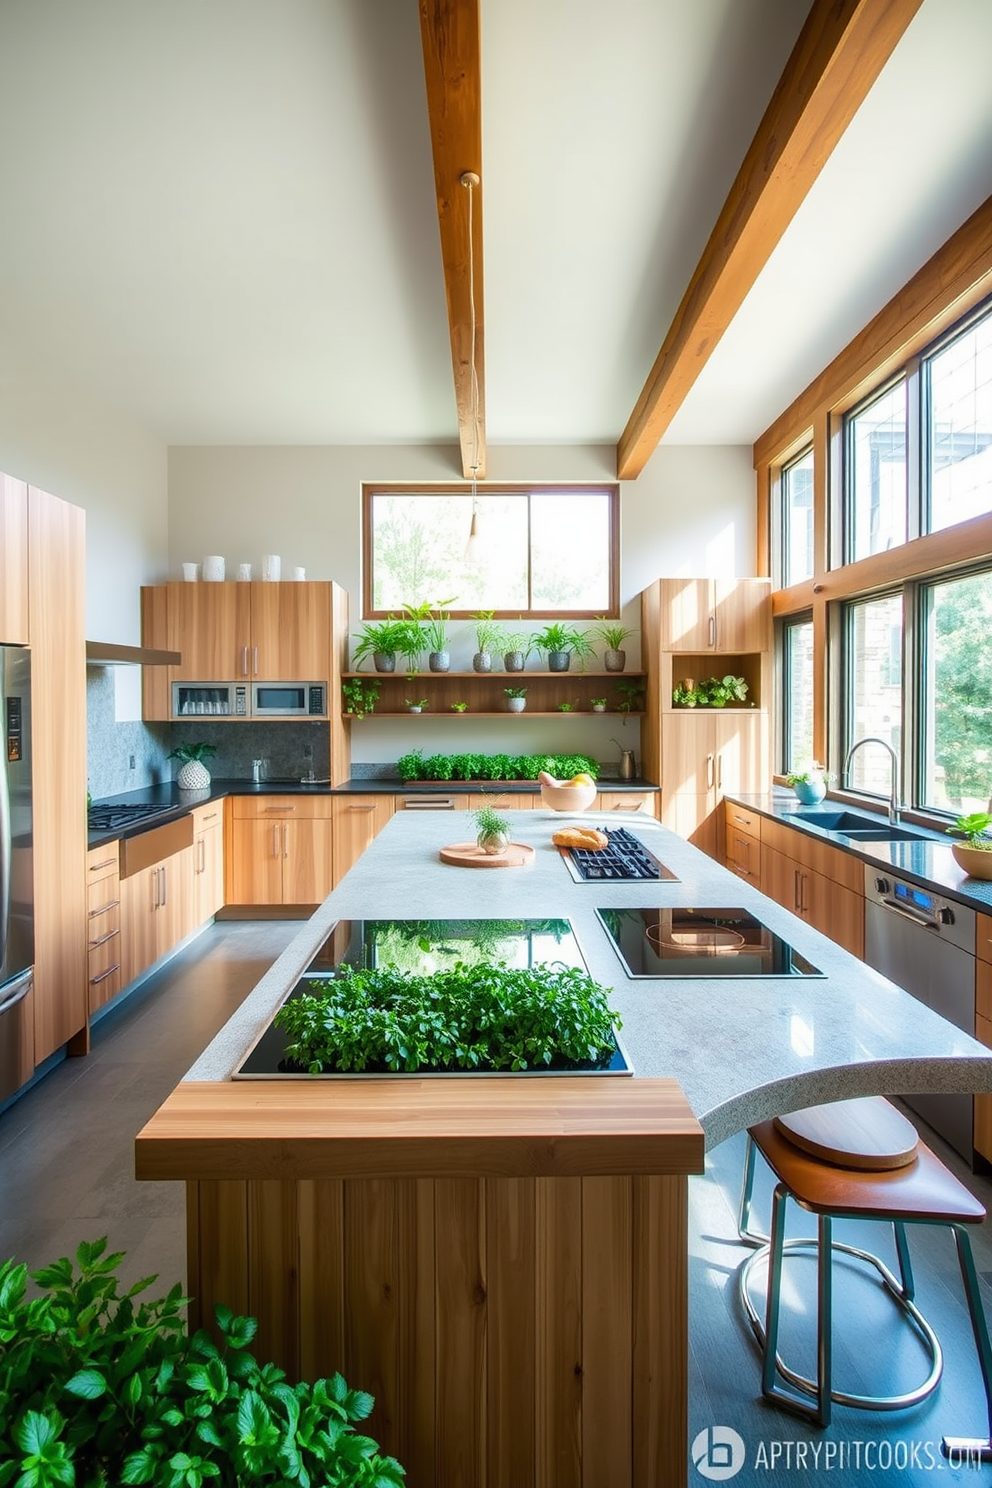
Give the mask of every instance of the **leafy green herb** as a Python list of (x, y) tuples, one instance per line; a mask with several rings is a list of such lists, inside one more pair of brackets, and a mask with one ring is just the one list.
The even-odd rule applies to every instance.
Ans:
[(341, 1376), (290, 1386), (274, 1364), (260, 1365), (248, 1349), (258, 1327), (254, 1319), (216, 1308), (220, 1348), (205, 1330), (187, 1338), (181, 1311), (185, 1302), (179, 1284), (157, 1301), (135, 1301), (156, 1278), (149, 1277), (122, 1292), (116, 1272), (123, 1254), (107, 1254), (107, 1240), (81, 1243), (74, 1264), (65, 1257), (31, 1275), (42, 1294), (27, 1301), (27, 1268), (10, 1260), (0, 1264), (0, 1485), (24, 1488), (96, 1488), (147, 1483), (155, 1488), (247, 1488), (265, 1484), (335, 1484), (342, 1488), (400, 1488), (405, 1472), (394, 1459), (380, 1454), (376, 1443), (353, 1429), (372, 1411), (373, 1397), (349, 1388)]
[(985, 835), (992, 824), (992, 814), (979, 812), (957, 818), (953, 826), (946, 829), (948, 833), (959, 833), (965, 836), (968, 846), (975, 849), (992, 852), (992, 838)]
[(510, 755), (505, 754), (487, 755), (476, 753), (452, 755), (441, 754), (425, 757), (419, 749), (400, 757), (396, 768), (403, 781), (426, 780), (446, 781), (455, 780), (536, 780), (542, 770), (565, 780), (579, 773), (586, 773), (595, 779), (599, 774), (599, 763), (583, 754)]
[(727, 674), (721, 678), (714, 677), (694, 683), (691, 679), (686, 679), (673, 689), (673, 702), (676, 706), (689, 707), (722, 707), (730, 703), (745, 701), (749, 690), (748, 684), (745, 678)]
[(360, 721), (369, 713), (373, 712), (380, 693), (380, 684), (375, 679), (364, 682), (356, 678), (342, 681), (342, 692), (347, 711)]
[[(218, 748), (210, 743), (196, 742), (178, 744), (168, 755), (168, 759), (175, 759), (185, 762), (199, 762), (216, 754)], [(0, 1477), (0, 1484), (4, 1481)]]
[(510, 829), (509, 822), (493, 806), (487, 805), (480, 808), (473, 813), (480, 837), (504, 835), (508, 834)]
[(614, 1052), (613, 1026), (620, 1023), (608, 1006), (607, 993), (581, 969), (545, 964), (522, 970), (483, 960), (471, 966), (459, 960), (451, 967), (428, 974), (406, 974), (384, 967), (356, 971), (346, 968), (335, 978), (307, 980), (306, 989), (283, 1005), (274, 1022), (289, 1034), (288, 1058), (311, 1074), (335, 1071), (499, 1070), (556, 1069), (607, 1065)]

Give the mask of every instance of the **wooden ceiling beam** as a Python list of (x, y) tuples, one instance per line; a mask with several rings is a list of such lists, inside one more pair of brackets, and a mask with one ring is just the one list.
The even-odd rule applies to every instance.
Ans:
[(813, 0), (813, 5), (617, 447), (617, 475), (624, 480), (638, 477), (872, 85), (921, 5), (922, 0)]
[[(475, 464), (480, 480), (486, 473), (482, 192), (478, 186), (470, 192), (461, 182), (465, 172), (482, 176), (481, 122), (480, 0), (420, 0), (420, 19), (439, 226), (451, 346), (456, 407), (463, 474), (469, 479)], [(469, 225), (471, 195), (475, 317), (475, 372), (478, 402), (476, 419), (472, 378), (472, 300), (470, 284)]]

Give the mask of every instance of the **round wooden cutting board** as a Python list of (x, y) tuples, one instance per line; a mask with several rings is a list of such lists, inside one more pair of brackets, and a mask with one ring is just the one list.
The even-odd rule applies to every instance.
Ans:
[(439, 855), (442, 861), (454, 866), (473, 868), (498, 868), (532, 866), (536, 858), (535, 849), (528, 845), (511, 842), (501, 854), (485, 854), (474, 841), (449, 845), (441, 848)]

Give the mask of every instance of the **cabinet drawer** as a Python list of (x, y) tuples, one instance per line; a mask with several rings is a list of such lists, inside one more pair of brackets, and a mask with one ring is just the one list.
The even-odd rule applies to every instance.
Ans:
[(193, 829), (194, 835), (214, 827), (221, 827), (223, 823), (223, 801), (215, 801), (196, 808), (191, 813), (193, 820)]
[(191, 845), (193, 840), (193, 817), (188, 814), (179, 819), (133, 837), (122, 839), (120, 878), (125, 879), (161, 862)]
[(655, 816), (659, 796), (657, 792), (618, 791), (600, 790), (593, 807), (605, 811), (638, 812)]
[(87, 922), (89, 938), (104, 933), (109, 927), (113, 916), (115, 924), (119, 918), (120, 894), (119, 879), (115, 879), (89, 886), (87, 898)]
[(727, 800), (725, 804), (725, 817), (728, 842), (731, 833), (744, 834), (760, 842), (761, 838), (761, 815)]
[(121, 956), (121, 939), (119, 925), (95, 938), (91, 937), (88, 943), (88, 972), (90, 980), (111, 968), (120, 964)]
[(107, 967), (98, 971), (90, 970), (88, 976), (88, 1009), (91, 1014), (115, 997), (122, 987), (121, 963), (117, 960)]
[[(976, 916), (976, 953), (980, 961), (992, 964), (992, 916), (978, 912)], [(992, 1010), (989, 1015), (992, 1016)]]
[(119, 872), (119, 842), (115, 840), (88, 851), (87, 856), (87, 883), (93, 885), (108, 877), (117, 876)]
[(801, 865), (826, 876), (856, 894), (864, 895), (864, 865), (863, 860), (838, 848), (813, 838), (801, 830), (785, 826), (780, 822), (767, 818), (762, 822), (760, 839), (762, 843), (791, 858)]
[(232, 815), (238, 820), (295, 819), (330, 819), (333, 812), (333, 799), (330, 795), (316, 796), (271, 796), (256, 796), (234, 797), (232, 801)]

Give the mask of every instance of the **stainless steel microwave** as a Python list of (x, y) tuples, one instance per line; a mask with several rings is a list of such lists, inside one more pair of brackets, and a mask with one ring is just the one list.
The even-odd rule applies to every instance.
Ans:
[(327, 685), (319, 682), (271, 682), (257, 681), (250, 684), (251, 695), (250, 704), (252, 717), (266, 718), (327, 717)]

